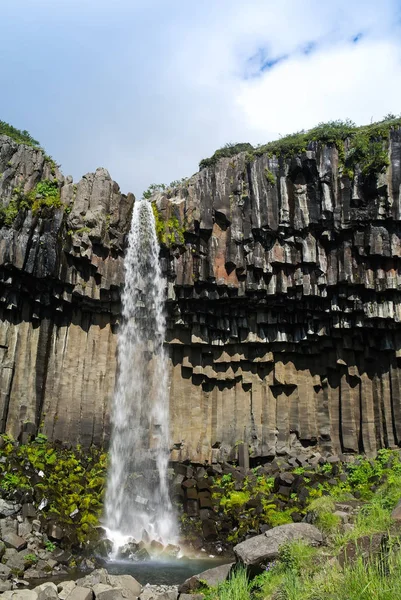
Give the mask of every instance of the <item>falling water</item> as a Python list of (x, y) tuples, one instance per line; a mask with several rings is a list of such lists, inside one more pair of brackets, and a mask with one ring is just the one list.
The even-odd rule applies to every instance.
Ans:
[(108, 532), (116, 547), (131, 537), (138, 541), (149, 538), (168, 543), (175, 542), (175, 522), (168, 491), (167, 474), (169, 452), (168, 375), (166, 354), (164, 348), (165, 330), (164, 299), (165, 283), (162, 277), (159, 262), (159, 247), (156, 235), (153, 211), (150, 203), (144, 200), (135, 203), (125, 264), (125, 285), (122, 297), (122, 314), (123, 318), (118, 340), (119, 367), (112, 416), (112, 435), (105, 507)]

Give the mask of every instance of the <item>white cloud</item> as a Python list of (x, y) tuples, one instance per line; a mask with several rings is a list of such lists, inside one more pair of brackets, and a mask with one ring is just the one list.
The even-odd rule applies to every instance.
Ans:
[[(266, 142), (275, 136), (315, 125), (318, 121), (349, 117), (360, 123), (399, 110), (401, 75), (398, 0), (353, 0), (333, 0), (329, 3), (318, 0), (247, 0), (200, 0), (196, 2), (155, 0), (61, 0), (57, 3), (51, 0), (14, 0), (3, 7), (0, 46), (3, 82), (10, 81), (13, 85), (3, 86), (0, 98), (0, 117), (31, 131), (62, 164), (63, 170), (76, 178), (98, 166), (106, 166), (124, 190), (140, 194), (150, 182), (167, 181), (189, 175), (197, 169), (198, 161), (228, 141)], [(289, 59), (255, 77), (259, 64), (248, 60), (260, 51), (269, 60), (288, 53)], [(310, 42), (316, 42), (315, 50), (307, 56), (299, 50)], [(359, 33), (363, 34), (357, 45), (350, 40)]]

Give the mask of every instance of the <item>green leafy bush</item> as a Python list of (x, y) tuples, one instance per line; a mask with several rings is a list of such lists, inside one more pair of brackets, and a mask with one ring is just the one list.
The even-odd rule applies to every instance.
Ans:
[[(6, 436), (2, 436), (5, 441), (4, 447), (0, 451), (0, 455), (7, 459), (0, 463), (0, 488), (5, 492), (12, 492), (16, 489), (32, 489), (38, 502), (46, 497), (48, 503), (44, 511), (49, 515), (55, 516), (58, 523), (69, 530), (72, 540), (82, 543), (93, 536), (102, 510), (103, 495), (105, 486), (107, 455), (99, 449), (93, 448), (82, 450), (79, 446), (74, 449), (56, 448), (48, 442), (45, 436), (40, 433), (34, 441), (26, 445), (19, 445)], [(39, 481), (37, 475), (38, 471), (43, 474)]]

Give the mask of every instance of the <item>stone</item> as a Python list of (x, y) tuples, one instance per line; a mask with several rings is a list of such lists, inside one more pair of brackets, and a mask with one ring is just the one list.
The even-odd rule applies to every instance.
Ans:
[(8, 591), (4, 592), (2, 596), (3, 600), (38, 600), (38, 596), (35, 591), (31, 590), (15, 590), (13, 591)]
[(70, 593), (67, 597), (66, 600), (92, 600), (94, 597), (93, 591), (90, 589), (86, 587), (81, 587), (77, 585), (72, 589)]
[(24, 522), (18, 523), (18, 536), (23, 538), (27, 538), (28, 535), (32, 533), (32, 523), (27, 520), (22, 521)]
[(211, 541), (216, 539), (217, 537), (217, 531), (215, 522), (209, 519), (204, 519), (206, 520), (202, 520), (202, 526), (203, 536), (207, 541)]
[(0, 562), (6, 550), (6, 548), (4, 542), (0, 540)]
[(15, 519), (11, 517), (7, 517), (0, 520), (0, 529), (1, 537), (4, 538), (4, 536), (10, 533), (12, 534), (16, 534), (18, 529), (18, 521)]
[(0, 517), (9, 517), (18, 513), (21, 508), (21, 505), (0, 498)]
[(57, 587), (53, 582), (46, 582), (34, 588), (34, 590), (37, 594), (39, 600), (59, 600), (58, 592)]
[(178, 587), (179, 594), (189, 593), (198, 589), (202, 586), (202, 582), (206, 582), (209, 587), (213, 587), (226, 580), (232, 568), (234, 563), (227, 563), (229, 564), (220, 565), (211, 569), (209, 569), (197, 575), (195, 575), (189, 578)]
[(179, 599), (180, 600), (204, 600), (205, 596), (202, 594), (180, 594)]
[(15, 573), (22, 575), (25, 569), (25, 565), (26, 561), (25, 562), (24, 555), (26, 554), (25, 550), (19, 553), (14, 549), (9, 548), (5, 553), (3, 558), (3, 562)]
[(47, 533), (49, 537), (53, 540), (59, 541), (63, 539), (65, 533), (61, 527), (53, 523), (49, 524), (49, 525)]
[(133, 577), (129, 575), (115, 575), (109, 574), (110, 585), (117, 588), (121, 589), (124, 597), (133, 599), (140, 595), (142, 589), (142, 585)]
[(123, 594), (121, 589), (117, 588), (113, 588), (112, 586), (106, 584), (98, 583), (93, 586), (93, 591), (94, 595), (97, 600), (123, 600), (124, 598)]
[(22, 514), (23, 518), (29, 518), (36, 519), (37, 514), (34, 505), (31, 503), (27, 503), (22, 505)]
[(270, 562), (278, 558), (280, 545), (293, 540), (300, 539), (312, 546), (317, 546), (323, 543), (323, 538), (321, 532), (315, 527), (307, 523), (293, 523), (275, 527), (261, 535), (253, 537), (239, 544), (234, 547), (234, 552), (236, 556), (244, 565), (249, 566), (259, 565), (263, 563)]
[(14, 533), (9, 533), (3, 536), (3, 541), (6, 546), (6, 547), (15, 549), (18, 551), (25, 549), (27, 546), (27, 541), (23, 538)]
[(102, 583), (100, 584), (110, 585), (110, 581), (109, 577), (110, 577), (106, 569), (100, 568), (101, 569), (96, 569), (86, 576), (82, 578), (76, 579), (76, 585), (82, 587), (88, 587), (93, 588), (97, 584)]
[(10, 580), (1, 580), (0, 578), (0, 594), (4, 592), (8, 591), (12, 589), (12, 584)]
[(385, 552), (388, 539), (387, 534), (379, 533), (374, 533), (376, 534), (362, 536), (355, 540), (348, 542), (344, 548), (342, 548), (338, 556), (338, 562), (342, 568), (347, 563), (354, 563), (360, 556), (365, 563), (366, 563)]
[(69, 580), (71, 581), (66, 581), (62, 582), (57, 585), (58, 595), (60, 600), (66, 600), (72, 591), (76, 586), (76, 585), (75, 581)]
[(10, 576), (11, 578), (12, 570), (8, 565), (0, 563), (0, 579), (8, 579)]

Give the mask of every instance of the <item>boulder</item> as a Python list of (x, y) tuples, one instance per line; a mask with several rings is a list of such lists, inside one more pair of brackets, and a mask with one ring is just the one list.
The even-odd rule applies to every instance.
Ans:
[(66, 600), (72, 591), (76, 586), (76, 585), (75, 581), (74, 581), (68, 580), (70, 581), (65, 581), (60, 583), (57, 587), (59, 599), (62, 600)]
[(123, 594), (125, 598), (137, 598), (140, 594), (142, 589), (142, 585), (133, 577), (129, 575), (111, 575), (110, 573), (109, 578), (110, 584), (112, 587), (119, 588), (123, 590)]
[(13, 591), (8, 591), (4, 592), (2, 596), (3, 600), (38, 600), (38, 596), (35, 591), (31, 590), (15, 590)]
[(92, 600), (93, 598), (93, 592), (90, 588), (77, 586), (72, 589), (72, 590), (66, 600)]
[(10, 576), (11, 578), (12, 570), (8, 565), (0, 563), (0, 579), (8, 579)]
[(46, 582), (34, 588), (34, 590), (38, 596), (38, 600), (59, 600), (58, 592), (57, 587), (53, 582)]
[(91, 573), (84, 577), (76, 580), (76, 585), (82, 587), (89, 588), (93, 588), (95, 585), (100, 583), (110, 585), (110, 581), (109, 577), (110, 577), (106, 569), (101, 568), (93, 571)]
[(22, 538), (15, 533), (7, 533), (7, 534), (3, 536), (3, 540), (6, 546), (6, 547), (15, 549), (18, 551), (25, 549), (27, 546), (27, 541), (23, 538)]
[(5, 500), (0, 498), (0, 517), (8, 517), (17, 514), (21, 508), (21, 505), (10, 501)]
[(178, 589), (179, 593), (189, 593), (202, 587), (202, 582), (206, 582), (209, 587), (217, 586), (221, 582), (226, 580), (231, 570), (234, 563), (227, 563), (229, 564), (220, 565), (193, 576), (189, 578), (180, 585)]
[(313, 546), (317, 546), (323, 542), (322, 533), (315, 527), (306, 523), (292, 523), (273, 528), (261, 535), (259, 535), (242, 542), (234, 547), (234, 552), (238, 559), (245, 565), (258, 565), (262, 563), (271, 561), (278, 558), (280, 546), (293, 540), (301, 540)]
[(96, 600), (125, 600), (121, 588), (114, 588), (110, 585), (99, 583), (93, 586), (93, 592)]
[(1, 594), (12, 589), (12, 584), (10, 580), (1, 580), (0, 578), (0, 594)]

